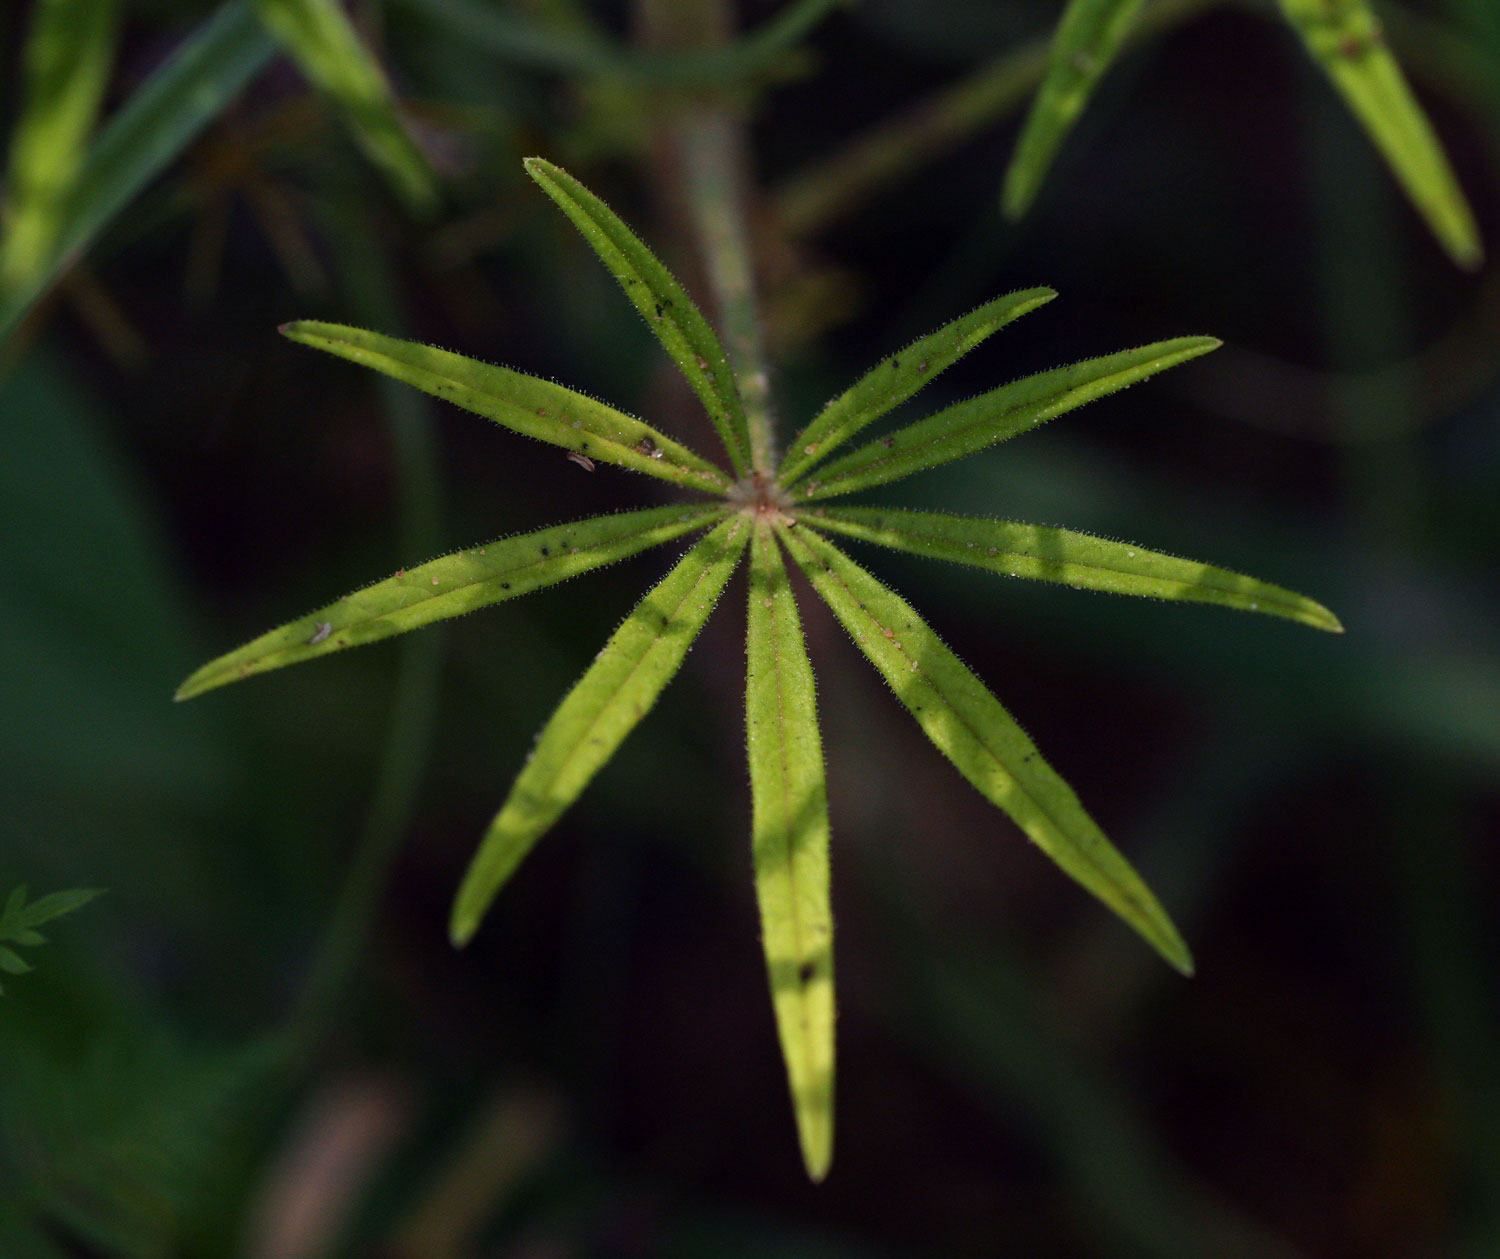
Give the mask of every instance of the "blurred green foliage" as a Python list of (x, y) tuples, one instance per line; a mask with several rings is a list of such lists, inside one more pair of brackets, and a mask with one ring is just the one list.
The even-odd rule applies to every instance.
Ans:
[[(1026, 220), (1007, 225), (994, 195), (1060, 8), (1040, 0), (742, 6), (756, 55), (681, 52), (659, 5), (362, 0), (349, 9), (441, 191), (434, 218), (413, 217), (243, 5), (120, 0), (111, 66), (49, 273), (8, 293), (0, 371), (0, 886), (110, 888), (50, 936), (45, 962), (0, 1005), (0, 1255), (13, 1256), (633, 1254), (1490, 1255), (1500, 1243), (1500, 1036), (1496, 1021), (1500, 529), (1500, 285), (1449, 265), (1341, 104), (1264, 14), (1186, 5), (1148, 27), (1100, 85)], [(1337, 642), (1219, 611), (1106, 600), (893, 557), (884, 568), (979, 675), (1005, 680), (1007, 700), (1194, 939), (1200, 974), (1190, 985), (1161, 974), (944, 769), (819, 615), (806, 618), (829, 750), (843, 1045), (840, 1166), (818, 1191), (802, 1184), (763, 1001), (745, 853), (737, 627), (712, 621), (682, 678), (516, 883), (493, 928), (461, 957), (444, 943), (448, 892), (530, 734), (661, 559), (463, 620), (430, 648), (378, 647), (182, 707), (170, 691), (202, 659), (337, 590), (470, 541), (641, 502), (641, 482), (584, 473), (541, 447), (512, 443), (498, 465), (489, 431), (279, 342), (287, 318), (351, 320), (570, 381), (697, 443), (701, 422), (584, 248), (522, 188), (519, 158), (538, 151), (573, 168), (651, 239), (681, 242), (669, 264), (701, 295), (696, 264), (657, 134), (661, 111), (690, 107), (703, 75), (752, 111), (760, 277), (783, 417), (807, 415), (876, 357), (1000, 291), (1045, 283), (1067, 292), (1066, 319), (1029, 322), (943, 377), (947, 401), (1061, 360), (1202, 326), (1228, 344), (1181, 379), (942, 474), (945, 509), (1068, 524), (1184, 550), (1318, 594), (1350, 631)], [(1500, 29), (1486, 0), (1386, 9), (1385, 31), (1490, 238), (1500, 169)], [(22, 126), (31, 3), (0, 8), (4, 134)], [(906, 506), (937, 505), (922, 477), (903, 484)]]

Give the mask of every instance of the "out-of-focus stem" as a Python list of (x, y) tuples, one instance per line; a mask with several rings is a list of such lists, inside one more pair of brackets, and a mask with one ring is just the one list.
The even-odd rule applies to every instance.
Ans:
[(689, 207), (698, 233), (711, 286), (717, 300), (725, 341), (745, 404), (751, 445), (751, 463), (754, 470), (769, 477), (775, 461), (774, 425), (755, 289), (755, 277), (745, 211), (748, 161), (744, 122), (724, 107), (714, 107), (684, 116), (675, 126)]

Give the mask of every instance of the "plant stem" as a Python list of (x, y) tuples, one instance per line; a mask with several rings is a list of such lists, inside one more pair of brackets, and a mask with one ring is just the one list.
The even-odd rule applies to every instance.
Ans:
[(751, 445), (751, 468), (768, 478), (775, 467), (774, 422), (755, 291), (755, 277), (745, 210), (748, 162), (744, 121), (726, 108), (719, 106), (684, 115), (675, 126), (689, 205), (719, 309), (724, 339), (745, 405)]

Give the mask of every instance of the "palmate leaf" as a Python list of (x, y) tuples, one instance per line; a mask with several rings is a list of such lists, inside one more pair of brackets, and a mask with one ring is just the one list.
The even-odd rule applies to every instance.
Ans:
[(1305, 596), (1239, 573), (1109, 539), (1057, 527), (964, 517), (932, 512), (876, 508), (819, 508), (811, 512), (818, 527), (914, 554), (943, 559), (1015, 577), (1029, 578), (1112, 593), (1210, 604), (1282, 617), (1323, 630), (1342, 632), (1340, 621), (1326, 608)]
[(385, 73), (360, 40), (338, 0), (253, 0), (254, 8), (269, 32), (284, 46), (308, 80), (334, 100), (344, 114), (359, 145), (412, 207), (425, 212), (435, 206), (437, 197), (430, 167), (400, 121)]
[(806, 428), (793, 439), (780, 469), (780, 479), (787, 485), (839, 445), (913, 395), (930, 380), (1000, 328), (1056, 297), (1056, 291), (1046, 288), (1032, 288), (993, 300), (885, 359), (840, 396), (829, 403)]
[(347, 326), (299, 320), (281, 328), (288, 338), (380, 371), (523, 434), (601, 461), (628, 467), (691, 489), (722, 493), (729, 487), (725, 471), (646, 424), (594, 399), (554, 383), (433, 347)]
[(274, 46), (241, 0), (229, 0), (192, 33), (107, 122), (86, 154), (46, 263), (23, 283), (0, 294), (0, 338), (5, 338), (62, 270), (173, 158), (179, 154), (269, 60)]
[(752, 540), (747, 629), (747, 744), (753, 808), (753, 856), (763, 944), (782, 1052), (786, 1064), (803, 1159), (812, 1180), (823, 1180), (832, 1158), (834, 1074), (834, 999), (827, 798), (813, 675), (792, 591), (772, 527), (758, 520)]
[(449, 931), (455, 944), (462, 945), (473, 935), (490, 903), (531, 847), (576, 798), (650, 708), (678, 669), (716, 602), (743, 551), (749, 531), (743, 515), (722, 522), (687, 553), (662, 582), (652, 589), (620, 626), (541, 731), (535, 747), (467, 870), (453, 909)]
[(702, 402), (725, 447), (737, 476), (748, 471), (749, 437), (744, 407), (725, 351), (719, 339), (675, 277), (607, 205), (563, 169), (534, 156), (523, 163), (529, 174), (577, 227), (651, 328)]
[(1279, 0), (1282, 11), (1368, 133), (1411, 200), (1456, 265), (1473, 270), (1482, 263), (1483, 253), (1473, 215), (1428, 119), (1417, 102), (1393, 54), (1384, 43), (1381, 23), (1365, 0)]
[(1117, 54), (1140, 11), (1144, 0), (1070, 0), (1049, 47), (1047, 70), (1032, 103), (1006, 177), (1002, 194), (1003, 211), (1011, 218), (1020, 218), (1030, 205), (1058, 149), (1078, 119), (1102, 75)]
[(200, 668), (181, 685), (175, 697), (182, 700), (246, 677), (375, 641), (550, 586), (707, 526), (726, 509), (718, 504), (669, 506), (597, 517), (498, 540), (451, 554), (408, 569), (274, 630)]
[(33, 10), (24, 52), (25, 102), (11, 142), (4, 237), (0, 239), (0, 295), (6, 298), (30, 283), (45, 269), (67, 217), (70, 199), (113, 61), (117, 30), (117, 0), (93, 0), (85, 5), (72, 0), (39, 0)]
[(1085, 811), (1070, 787), (1046, 762), (1026, 734), (976, 676), (941, 641), (908, 604), (812, 529), (788, 530), (787, 547), (824, 600), (936, 746), (984, 796), (1007, 813), (1056, 864), (1120, 916), (1182, 974), (1193, 973), (1189, 950), (1154, 895)]
[(803, 502), (848, 493), (893, 481), (969, 454), (1016, 435), (1075, 408), (1217, 348), (1222, 343), (1210, 337), (1185, 337), (1156, 343), (1033, 375), (953, 406), (871, 442), (821, 468), (792, 491)]

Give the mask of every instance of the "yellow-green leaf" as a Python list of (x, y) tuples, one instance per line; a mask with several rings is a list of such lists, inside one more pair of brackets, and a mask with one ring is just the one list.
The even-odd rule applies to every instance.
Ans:
[(1050, 45), (1046, 73), (1032, 103), (1006, 177), (1002, 197), (1004, 212), (1012, 218), (1020, 218), (1029, 206), (1059, 148), (1071, 130), (1102, 75), (1119, 50), (1139, 14), (1143, 0), (1070, 0)]
[(1028, 430), (1052, 418), (1216, 348), (1221, 342), (1209, 337), (1182, 337), (1096, 358), (1027, 377), (948, 408), (869, 443), (822, 468), (795, 488), (794, 496), (803, 500), (819, 499), (873, 487), (967, 455)]
[(1396, 59), (1384, 42), (1381, 23), (1366, 0), (1280, 0), (1282, 11), (1359, 120), (1437, 239), (1457, 265), (1472, 270), (1482, 263), (1483, 251), (1473, 214), (1428, 119), (1415, 98)]
[(787, 1072), (804, 1163), (813, 1181), (823, 1180), (832, 1158), (835, 1030), (828, 818), (823, 754), (816, 713), (814, 679), (792, 590), (771, 525), (758, 521), (752, 538), (747, 631), (747, 741), (753, 812), (753, 858), (762, 937), (779, 1037)]
[(436, 204), (436, 192), (430, 166), (402, 124), (385, 73), (361, 41), (337, 0), (253, 0), (257, 14), (275, 39), (281, 43), (310, 82), (333, 99), (346, 118), (359, 145), (412, 207), (425, 212)]
[(1341, 624), (1331, 611), (1306, 596), (1232, 571), (1121, 542), (1058, 527), (883, 508), (818, 508), (809, 513), (818, 527), (907, 552), (952, 561), (1006, 575), (1054, 582), (1079, 588), (1129, 595), (1210, 604), (1282, 617), (1323, 630), (1341, 632)]
[(607, 267), (702, 401), (727, 451), (736, 474), (743, 475), (748, 468), (749, 438), (744, 406), (725, 351), (716, 334), (676, 278), (626, 224), (599, 198), (563, 169), (534, 156), (525, 160), (526, 171), (565, 213)]
[(1000, 328), (1056, 297), (1054, 289), (1032, 288), (995, 299), (886, 358), (839, 397), (830, 402), (792, 442), (777, 477), (784, 487), (792, 484), (839, 445), (907, 399), (947, 367)]
[(724, 471), (645, 423), (585, 395), (544, 380), (433, 347), (351, 327), (314, 321), (300, 321), (283, 326), (282, 332), (291, 339), (375, 369), (521, 433), (597, 460), (625, 466), (692, 489), (723, 493), (730, 482)]
[(1028, 736), (978, 678), (939, 639), (909, 604), (810, 528), (800, 527), (787, 531), (788, 548), (824, 600), (934, 744), (984, 796), (1003, 810), (1058, 866), (1117, 913), (1179, 971), (1190, 975), (1193, 964), (1187, 947), (1155, 896), (1082, 807), (1071, 787), (1049, 766)]
[(475, 933), (488, 906), (533, 845), (576, 798), (651, 707), (677, 670), (724, 588), (744, 548), (748, 532), (744, 516), (737, 514), (705, 536), (639, 604), (619, 627), (541, 731), (533, 752), (485, 835), (459, 889), (449, 928), (454, 944), (464, 944)]
[(724, 508), (711, 504), (664, 507), (597, 517), (498, 540), (463, 550), (407, 569), (270, 632), (200, 668), (183, 683), (175, 695), (180, 700), (250, 676), (376, 641), (553, 585), (707, 526)]
[(47, 267), (70, 211), (70, 200), (113, 62), (117, 30), (117, 0), (39, 0), (33, 10), (24, 52), (25, 101), (11, 141), (4, 237), (0, 244), (0, 297), (9, 298), (33, 282)]

